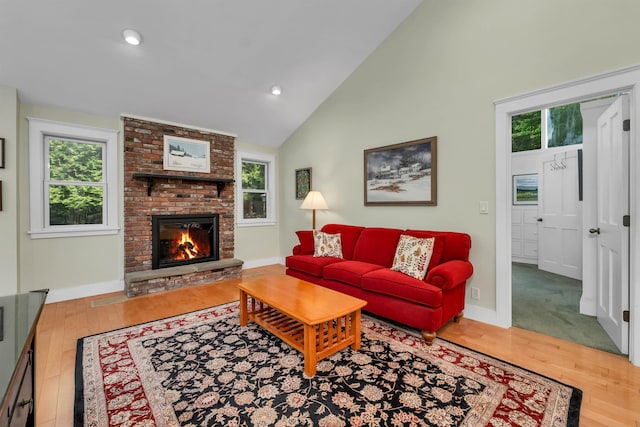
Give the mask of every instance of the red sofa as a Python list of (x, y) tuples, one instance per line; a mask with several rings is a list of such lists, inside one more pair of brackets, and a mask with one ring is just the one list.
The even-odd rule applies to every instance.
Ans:
[[(312, 230), (297, 231), (300, 243), (293, 248), (293, 254), (286, 257), (286, 274), (368, 301), (363, 310), (419, 330), (430, 346), (438, 329), (452, 319), (459, 322), (464, 308), (466, 281), (473, 273), (473, 265), (468, 261), (471, 244), (471, 237), (464, 233), (365, 227), (336, 224), (327, 224), (321, 230), (327, 234), (341, 234), (343, 258), (325, 257), (314, 257), (314, 246)], [(435, 238), (432, 256), (424, 280), (420, 280), (390, 269), (401, 234), (422, 238)]]

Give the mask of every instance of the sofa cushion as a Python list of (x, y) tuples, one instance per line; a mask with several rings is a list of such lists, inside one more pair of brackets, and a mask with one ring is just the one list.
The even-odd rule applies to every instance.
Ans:
[(471, 244), (471, 239), (468, 234), (455, 232), (445, 232), (421, 230), (405, 230), (403, 234), (421, 238), (436, 237), (442, 239), (442, 254), (437, 264), (453, 260), (459, 260), (468, 261)]
[(331, 234), (341, 233), (342, 252), (345, 259), (353, 260), (353, 251), (360, 234), (364, 227), (338, 224), (328, 224), (322, 227), (321, 231)]
[(314, 254), (314, 249), (313, 230), (301, 230), (296, 232), (296, 236), (297, 235), (300, 242), (301, 250), (300, 254)]
[(330, 257), (343, 258), (342, 250), (341, 237), (340, 233), (336, 234), (330, 234), (315, 230), (313, 230), (314, 246), (314, 257)]
[(418, 238), (406, 235), (401, 235), (397, 246), (393, 264), (391, 269), (408, 275), (419, 280), (423, 280), (427, 272), (433, 252), (435, 238)]
[(434, 244), (432, 253), (427, 270), (427, 273), (433, 268), (438, 265), (443, 261), (442, 257), (446, 241), (444, 236), (435, 236), (429, 233), (423, 233), (415, 231), (408, 231), (404, 230), (402, 234), (403, 235), (409, 236), (417, 238), (434, 238)]
[(325, 257), (315, 257), (312, 255), (290, 255), (292, 256), (287, 256), (285, 262), (287, 267), (295, 270), (302, 271), (308, 274), (318, 277), (322, 277), (325, 266), (335, 263), (343, 261), (341, 258)]
[(390, 228), (375, 228), (366, 228), (360, 233), (360, 237), (356, 244), (352, 260), (381, 265), (388, 268), (392, 265), (396, 249), (402, 230)]
[(355, 286), (360, 287), (362, 278), (363, 275), (376, 270), (383, 268), (383, 267), (379, 265), (355, 261), (344, 261), (342, 262), (334, 263), (325, 267), (323, 271), (323, 278), (334, 280)]
[(361, 286), (363, 290), (369, 291), (407, 300), (423, 305), (431, 307), (439, 307), (442, 303), (442, 290), (421, 280), (410, 277), (402, 273), (384, 268), (366, 274), (362, 277)]

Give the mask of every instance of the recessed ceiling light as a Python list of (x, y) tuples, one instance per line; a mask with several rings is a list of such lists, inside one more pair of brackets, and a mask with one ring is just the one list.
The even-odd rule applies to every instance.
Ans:
[(281, 94), (282, 92), (281, 87), (276, 85), (275, 85), (271, 88), (271, 92), (272, 94), (277, 96)]
[(130, 44), (136, 46), (140, 44), (142, 40), (141, 34), (132, 29), (125, 29), (122, 34), (125, 41)]

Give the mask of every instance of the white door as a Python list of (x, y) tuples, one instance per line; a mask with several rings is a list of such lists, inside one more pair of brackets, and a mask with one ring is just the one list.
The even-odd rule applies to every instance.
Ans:
[(539, 250), (538, 267), (542, 270), (580, 280), (582, 276), (582, 215), (579, 196), (578, 161), (577, 149), (572, 151), (556, 153), (542, 162), (542, 170), (539, 186)]
[(623, 225), (623, 216), (629, 215), (629, 132), (623, 130), (623, 121), (629, 119), (628, 96), (623, 94), (598, 118), (597, 161), (597, 226), (588, 230), (597, 240), (597, 317), (599, 322), (623, 354), (628, 354), (629, 336), (628, 323), (623, 320), (623, 311), (629, 309), (629, 228)]

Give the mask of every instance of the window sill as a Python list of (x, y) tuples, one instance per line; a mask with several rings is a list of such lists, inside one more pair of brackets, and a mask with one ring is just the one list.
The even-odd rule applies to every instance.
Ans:
[(100, 227), (102, 228), (85, 229), (71, 228), (67, 228), (60, 230), (32, 230), (28, 233), (31, 239), (62, 238), (69, 237), (86, 237), (108, 235), (113, 235), (118, 233), (120, 229), (119, 227)]

